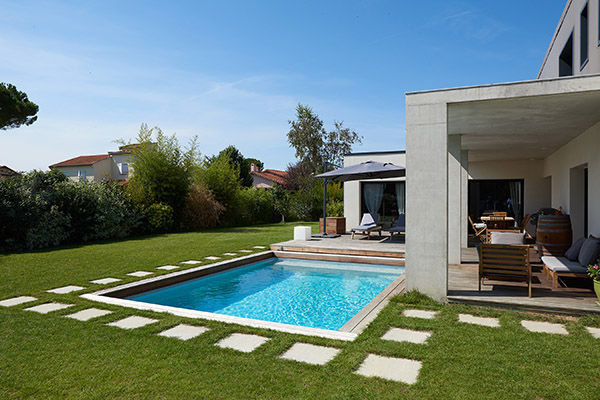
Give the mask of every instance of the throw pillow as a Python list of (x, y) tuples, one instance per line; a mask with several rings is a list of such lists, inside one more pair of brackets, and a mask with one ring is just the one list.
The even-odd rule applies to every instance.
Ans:
[(600, 254), (600, 240), (596, 239), (590, 237), (584, 241), (578, 257), (578, 262), (583, 266), (585, 266), (596, 263), (597, 260)]
[(573, 243), (571, 247), (566, 251), (565, 256), (565, 257), (571, 261), (577, 261), (579, 254), (581, 250), (582, 246), (586, 239), (584, 236)]
[(524, 243), (525, 234), (516, 232), (491, 232), (491, 244), (519, 245), (525, 244)]

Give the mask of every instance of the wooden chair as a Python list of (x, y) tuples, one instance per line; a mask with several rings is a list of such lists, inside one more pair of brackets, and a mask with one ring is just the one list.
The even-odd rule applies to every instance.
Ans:
[(500, 217), (508, 217), (507, 212), (502, 212), (494, 211), (493, 214), (493, 216)]
[(481, 286), (484, 282), (484, 279), (523, 282), (527, 283), (528, 287), (528, 296), (532, 298), (531, 277), (531, 265), (529, 259), (529, 246), (525, 245), (498, 245), (483, 243), (480, 248), (481, 254), (479, 268), (479, 291), (481, 291)]
[(469, 215), (468, 219), (474, 232), (475, 232), (475, 237), (480, 239), (481, 240), (485, 237), (480, 235), (486, 234), (485, 233), (487, 229), (487, 225), (485, 223), (481, 223), (475, 224), (473, 221)]

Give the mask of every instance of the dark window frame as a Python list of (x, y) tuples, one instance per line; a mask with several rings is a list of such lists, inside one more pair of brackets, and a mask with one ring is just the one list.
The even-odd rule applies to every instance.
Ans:
[[(559, 55), (559, 77), (563, 77), (572, 76), (574, 75), (574, 34), (574, 30), (572, 30), (566, 41), (560, 54)], [(570, 62), (570, 74), (563, 74), (561, 71), (561, 61), (563, 61), (563, 55), (569, 44), (569, 42), (571, 47)]]
[(583, 70), (589, 61), (589, 2), (586, 2), (580, 13), (580, 38), (579, 36), (580, 44), (580, 71)]
[(524, 199), (525, 197), (525, 178), (518, 178), (516, 179), (469, 179), (468, 184), (467, 201), (468, 215), (472, 218), (474, 222), (478, 222), (481, 215), (475, 215), (476, 213), (472, 213), (471, 194), (470, 194), (472, 185), (476, 183), (492, 183), (496, 182), (498, 183), (519, 182), (521, 185), (521, 194), (520, 199), (521, 205), (520, 216), (515, 216), (518, 221), (522, 221), (524, 217), (525, 203)]

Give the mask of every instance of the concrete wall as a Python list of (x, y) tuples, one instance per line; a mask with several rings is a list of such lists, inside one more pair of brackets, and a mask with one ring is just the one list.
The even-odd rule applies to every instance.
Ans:
[(112, 179), (112, 173), (113, 163), (111, 158), (107, 158), (93, 164), (94, 180), (98, 182), (106, 181)]
[(545, 160), (543, 174), (552, 177), (552, 207), (557, 208), (562, 207), (565, 212), (572, 214), (572, 220), (575, 238), (583, 235), (583, 226), (577, 206), (581, 204), (580, 193), (577, 181), (580, 177), (577, 170), (585, 166), (588, 168), (588, 176), (589, 190), (588, 194), (589, 212), (588, 226), (590, 234), (600, 235), (600, 208), (598, 199), (600, 199), (600, 124), (596, 124), (555, 152)]
[[(571, 33), (573, 33), (573, 75), (584, 75), (600, 73), (600, 53), (599, 30), (599, 2), (595, 0), (569, 0), (567, 4), (554, 34), (552, 38), (551, 43), (538, 75), (540, 79), (559, 77), (559, 57)], [(588, 53), (589, 61), (581, 70), (580, 57), (580, 14), (586, 4), (588, 4), (588, 18), (589, 28), (588, 35), (589, 39), (588, 48)]]
[(56, 169), (62, 172), (66, 175), (69, 180), (76, 182), (80, 181), (78, 173), (79, 170), (84, 170), (86, 174), (86, 181), (94, 181), (94, 170), (92, 166), (70, 166), (68, 167), (56, 167)]
[[(362, 182), (375, 182), (398, 181), (406, 180), (404, 178), (392, 178), (388, 179), (367, 180), (359, 181), (344, 182), (344, 215), (346, 219), (346, 224), (347, 230), (359, 225), (361, 217), (361, 198), (362, 194), (360, 188)], [(344, 158), (344, 167), (355, 165), (368, 161), (373, 161), (385, 163), (387, 162), (392, 163), (398, 166), (406, 166), (406, 154), (403, 152), (396, 152), (392, 153), (386, 152), (384, 153), (373, 153), (361, 154), (361, 153), (346, 155)]]

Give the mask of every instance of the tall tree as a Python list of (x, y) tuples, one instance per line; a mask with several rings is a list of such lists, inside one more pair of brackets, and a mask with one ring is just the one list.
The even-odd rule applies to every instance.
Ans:
[(17, 128), (23, 125), (32, 125), (37, 119), (36, 115), (39, 109), (37, 105), (29, 100), (26, 93), (19, 91), (14, 85), (5, 83), (0, 83), (0, 130), (5, 130), (13, 128)]
[(296, 108), (296, 120), (292, 121), (288, 121), (290, 125), (290, 129), (287, 135), (289, 143), (296, 151), (296, 156), (303, 164), (308, 166), (313, 170), (319, 171), (323, 169), (323, 163), (326, 162), (336, 164), (340, 164), (344, 154), (350, 152), (353, 144), (358, 143), (362, 143), (362, 137), (358, 135), (355, 131), (343, 127), (343, 122), (334, 122), (334, 130), (330, 131), (325, 130), (323, 126), (323, 122), (315, 112), (307, 105), (298, 104)]
[(234, 146), (230, 145), (224, 149), (216, 156), (209, 157), (205, 160), (209, 164), (215, 161), (219, 158), (224, 158), (229, 161), (230, 164), (239, 171), (239, 179), (242, 186), (247, 187), (251, 187), (253, 183), (253, 180), (250, 174), (250, 167), (252, 162), (258, 164), (261, 171), (264, 164), (260, 161), (252, 158), (245, 158), (241, 152)]

